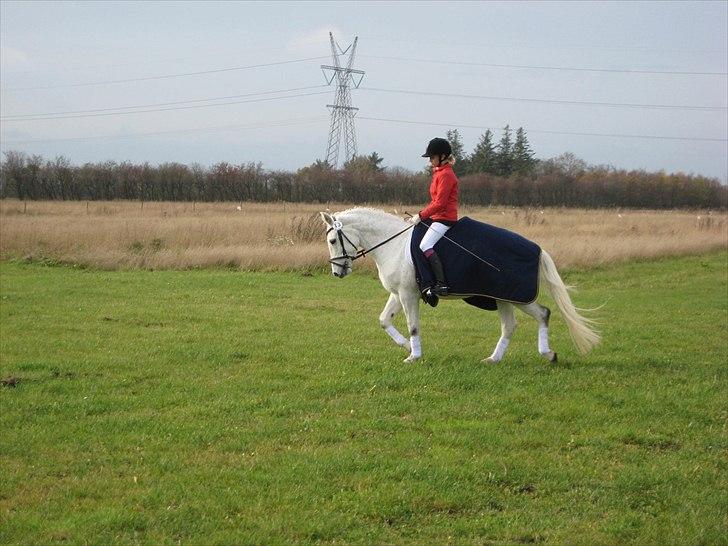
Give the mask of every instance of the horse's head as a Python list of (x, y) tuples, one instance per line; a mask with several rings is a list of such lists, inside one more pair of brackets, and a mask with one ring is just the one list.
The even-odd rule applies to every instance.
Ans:
[(350, 226), (346, 228), (343, 223), (332, 215), (325, 212), (321, 212), (321, 217), (326, 227), (326, 234), (330, 257), (330, 261), (333, 275), (337, 277), (342, 278), (351, 273), (359, 244), (359, 235), (358, 231)]

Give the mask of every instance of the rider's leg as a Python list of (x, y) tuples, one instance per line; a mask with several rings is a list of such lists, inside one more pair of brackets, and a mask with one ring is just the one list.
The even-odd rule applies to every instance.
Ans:
[(448, 291), (443, 268), (442, 263), (434, 249), (435, 245), (449, 229), (449, 226), (438, 222), (432, 222), (419, 245), (426, 258), (435, 277), (436, 283), (432, 290), (437, 295), (446, 295)]

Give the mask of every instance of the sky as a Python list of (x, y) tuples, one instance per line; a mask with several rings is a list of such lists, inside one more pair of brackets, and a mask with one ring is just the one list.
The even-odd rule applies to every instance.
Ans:
[(471, 150), (487, 127), (499, 138), (503, 126), (523, 127), (536, 156), (543, 159), (570, 152), (592, 164), (707, 175), (728, 182), (728, 2), (170, 2), (0, 2), (0, 8), (0, 151), (17, 150), (50, 158), (63, 155), (75, 164), (100, 161), (201, 164), (262, 162), (264, 168), (294, 170), (325, 157), (335, 88), (326, 84), (320, 64), (332, 65), (329, 31), (344, 50), (358, 36), (354, 68), (366, 71), (360, 87), (351, 91), (359, 155), (377, 151), (386, 166), (423, 169), (426, 142), (458, 127), (466, 150)]

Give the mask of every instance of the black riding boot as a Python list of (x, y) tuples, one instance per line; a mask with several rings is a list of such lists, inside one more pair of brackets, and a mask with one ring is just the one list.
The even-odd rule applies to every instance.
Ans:
[(439, 302), (439, 297), (434, 293), (433, 293), (431, 289), (427, 289), (422, 295), (422, 299), (429, 305), (436, 308)]
[(438, 255), (435, 251), (433, 251), (428, 257), (428, 261), (437, 283), (432, 287), (431, 291), (438, 296), (447, 296), (449, 289), (446, 284), (443, 267)]

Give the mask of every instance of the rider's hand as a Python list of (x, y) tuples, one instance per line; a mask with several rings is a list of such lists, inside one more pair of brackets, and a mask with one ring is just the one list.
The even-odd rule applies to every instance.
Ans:
[(421, 220), (419, 214), (415, 214), (415, 215), (408, 218), (407, 221), (414, 225), (418, 224)]

